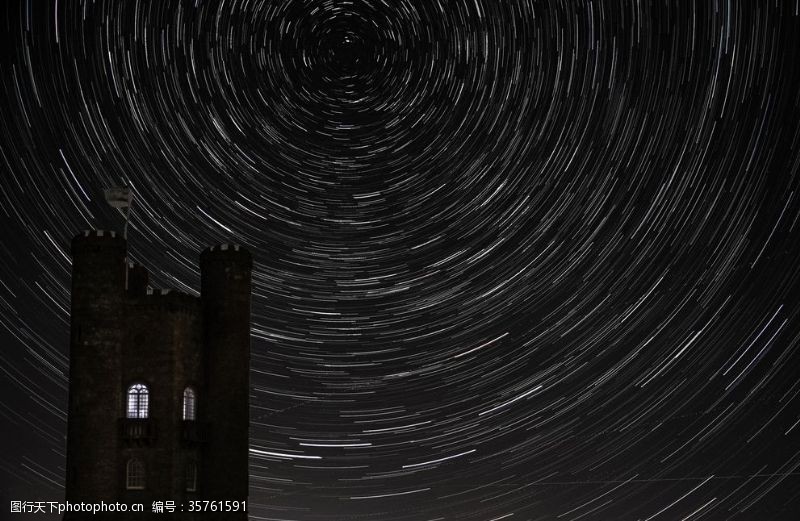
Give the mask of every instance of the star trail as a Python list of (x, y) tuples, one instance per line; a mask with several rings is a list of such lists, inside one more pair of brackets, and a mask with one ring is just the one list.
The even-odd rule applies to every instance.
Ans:
[(130, 259), (149, 267), (154, 286), (199, 294), (198, 252), (211, 243), (241, 242), (254, 253), (250, 417), (250, 519), (295, 521), (700, 520), (792, 520), (800, 513), (800, 1), (679, 2), (363, 0), (7, 1), (2, 6), (3, 51), (0, 57), (0, 423), (0, 500), (63, 500), (69, 345), (70, 238), (84, 229), (122, 229), (123, 216), (103, 201), (103, 189), (127, 184), (135, 195), (128, 236)]

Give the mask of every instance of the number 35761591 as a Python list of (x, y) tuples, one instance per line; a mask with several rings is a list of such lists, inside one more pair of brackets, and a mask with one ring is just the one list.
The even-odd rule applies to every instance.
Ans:
[(191, 512), (210, 511), (219, 511), (223, 512), (240, 511), (246, 511), (246, 501), (224, 500), (213, 501), (207, 500), (195, 500), (189, 502), (187, 511)]

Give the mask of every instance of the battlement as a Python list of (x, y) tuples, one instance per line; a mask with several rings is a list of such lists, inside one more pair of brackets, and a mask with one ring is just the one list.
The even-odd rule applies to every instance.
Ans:
[(247, 249), (238, 244), (221, 244), (206, 248), (200, 255), (200, 262), (201, 266), (209, 262), (218, 262), (238, 264), (247, 269), (252, 268), (252, 255)]
[(141, 307), (156, 311), (161, 311), (169, 313), (183, 313), (196, 314), (200, 312), (200, 298), (196, 296), (174, 289), (155, 289), (148, 286), (145, 293), (134, 297), (129, 303), (135, 307)]
[(115, 231), (97, 230), (86, 230), (72, 238), (71, 244), (73, 253), (86, 252), (97, 252), (103, 249), (120, 250), (125, 251), (127, 243), (125, 239)]
[[(153, 290), (149, 285), (149, 271), (140, 264), (127, 261), (119, 273), (125, 272), (126, 293), (135, 305), (157, 306), (166, 310), (186, 310), (194, 312), (201, 298), (173, 289)], [(72, 239), (72, 254), (82, 256), (81, 264), (89, 281), (99, 266), (111, 267), (112, 263), (125, 257), (127, 249), (127, 240), (119, 233), (112, 230), (85, 230)], [(205, 281), (216, 281), (224, 287), (227, 283), (228, 267), (234, 268), (234, 272), (238, 274), (249, 272), (252, 268), (252, 254), (242, 245), (231, 243), (212, 245), (201, 252), (199, 262)]]
[(93, 239), (96, 238), (102, 238), (104, 237), (113, 239), (117, 237), (117, 232), (112, 230), (108, 231), (104, 230), (84, 230), (81, 234), (77, 235), (76, 238), (80, 237)]
[(229, 244), (225, 243), (225, 244), (211, 246), (206, 250), (211, 251), (227, 251), (231, 249), (238, 252), (243, 248), (238, 244)]

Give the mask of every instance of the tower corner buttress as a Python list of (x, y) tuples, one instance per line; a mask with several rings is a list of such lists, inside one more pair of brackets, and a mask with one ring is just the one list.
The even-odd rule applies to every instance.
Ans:
[(75, 236), (71, 242), (72, 265), (70, 331), (70, 366), (68, 414), (66, 500), (72, 502), (95, 500), (113, 500), (116, 495), (116, 420), (121, 404), (119, 400), (120, 372), (120, 352), (124, 334), (126, 241), (116, 231), (88, 230)]
[(240, 245), (224, 244), (208, 248), (200, 255), (201, 281), (201, 299), (207, 397), (204, 413), (210, 425), (209, 441), (205, 451), (204, 468), (207, 489), (221, 497), (207, 498), (214, 500), (245, 500), (248, 494), (250, 330), (252, 254)]

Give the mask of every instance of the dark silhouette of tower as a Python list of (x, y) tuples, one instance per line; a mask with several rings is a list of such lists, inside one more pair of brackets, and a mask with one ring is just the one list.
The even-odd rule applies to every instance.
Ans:
[[(151, 512), (154, 502), (173, 502), (175, 512), (167, 515), (174, 519), (247, 519), (242, 504), (248, 493), (249, 361), (250, 335), (251, 253), (235, 244), (208, 248), (200, 255), (201, 293), (200, 298), (173, 290), (154, 290), (148, 286), (148, 273), (142, 266), (126, 264), (126, 241), (114, 232), (86, 231), (72, 239), (73, 261), (66, 497), (68, 503), (142, 504), (145, 512)], [(149, 515), (130, 511), (105, 513), (67, 512), (64, 520), (143, 519)], [(215, 509), (192, 501), (222, 501)], [(240, 501), (237, 511), (223, 501)]]
[[(222, 498), (244, 498), (248, 494), (248, 424), (240, 419), (248, 417), (250, 344), (250, 295), (252, 259), (249, 253), (237, 246), (222, 245), (205, 250), (200, 256), (201, 276), (202, 320), (205, 345), (205, 366), (207, 387), (214, 390), (205, 401), (205, 417), (214, 419), (220, 427), (209, 431), (209, 449), (205, 456), (203, 466), (206, 486)], [(228, 469), (227, 473), (217, 472), (220, 468)]]

